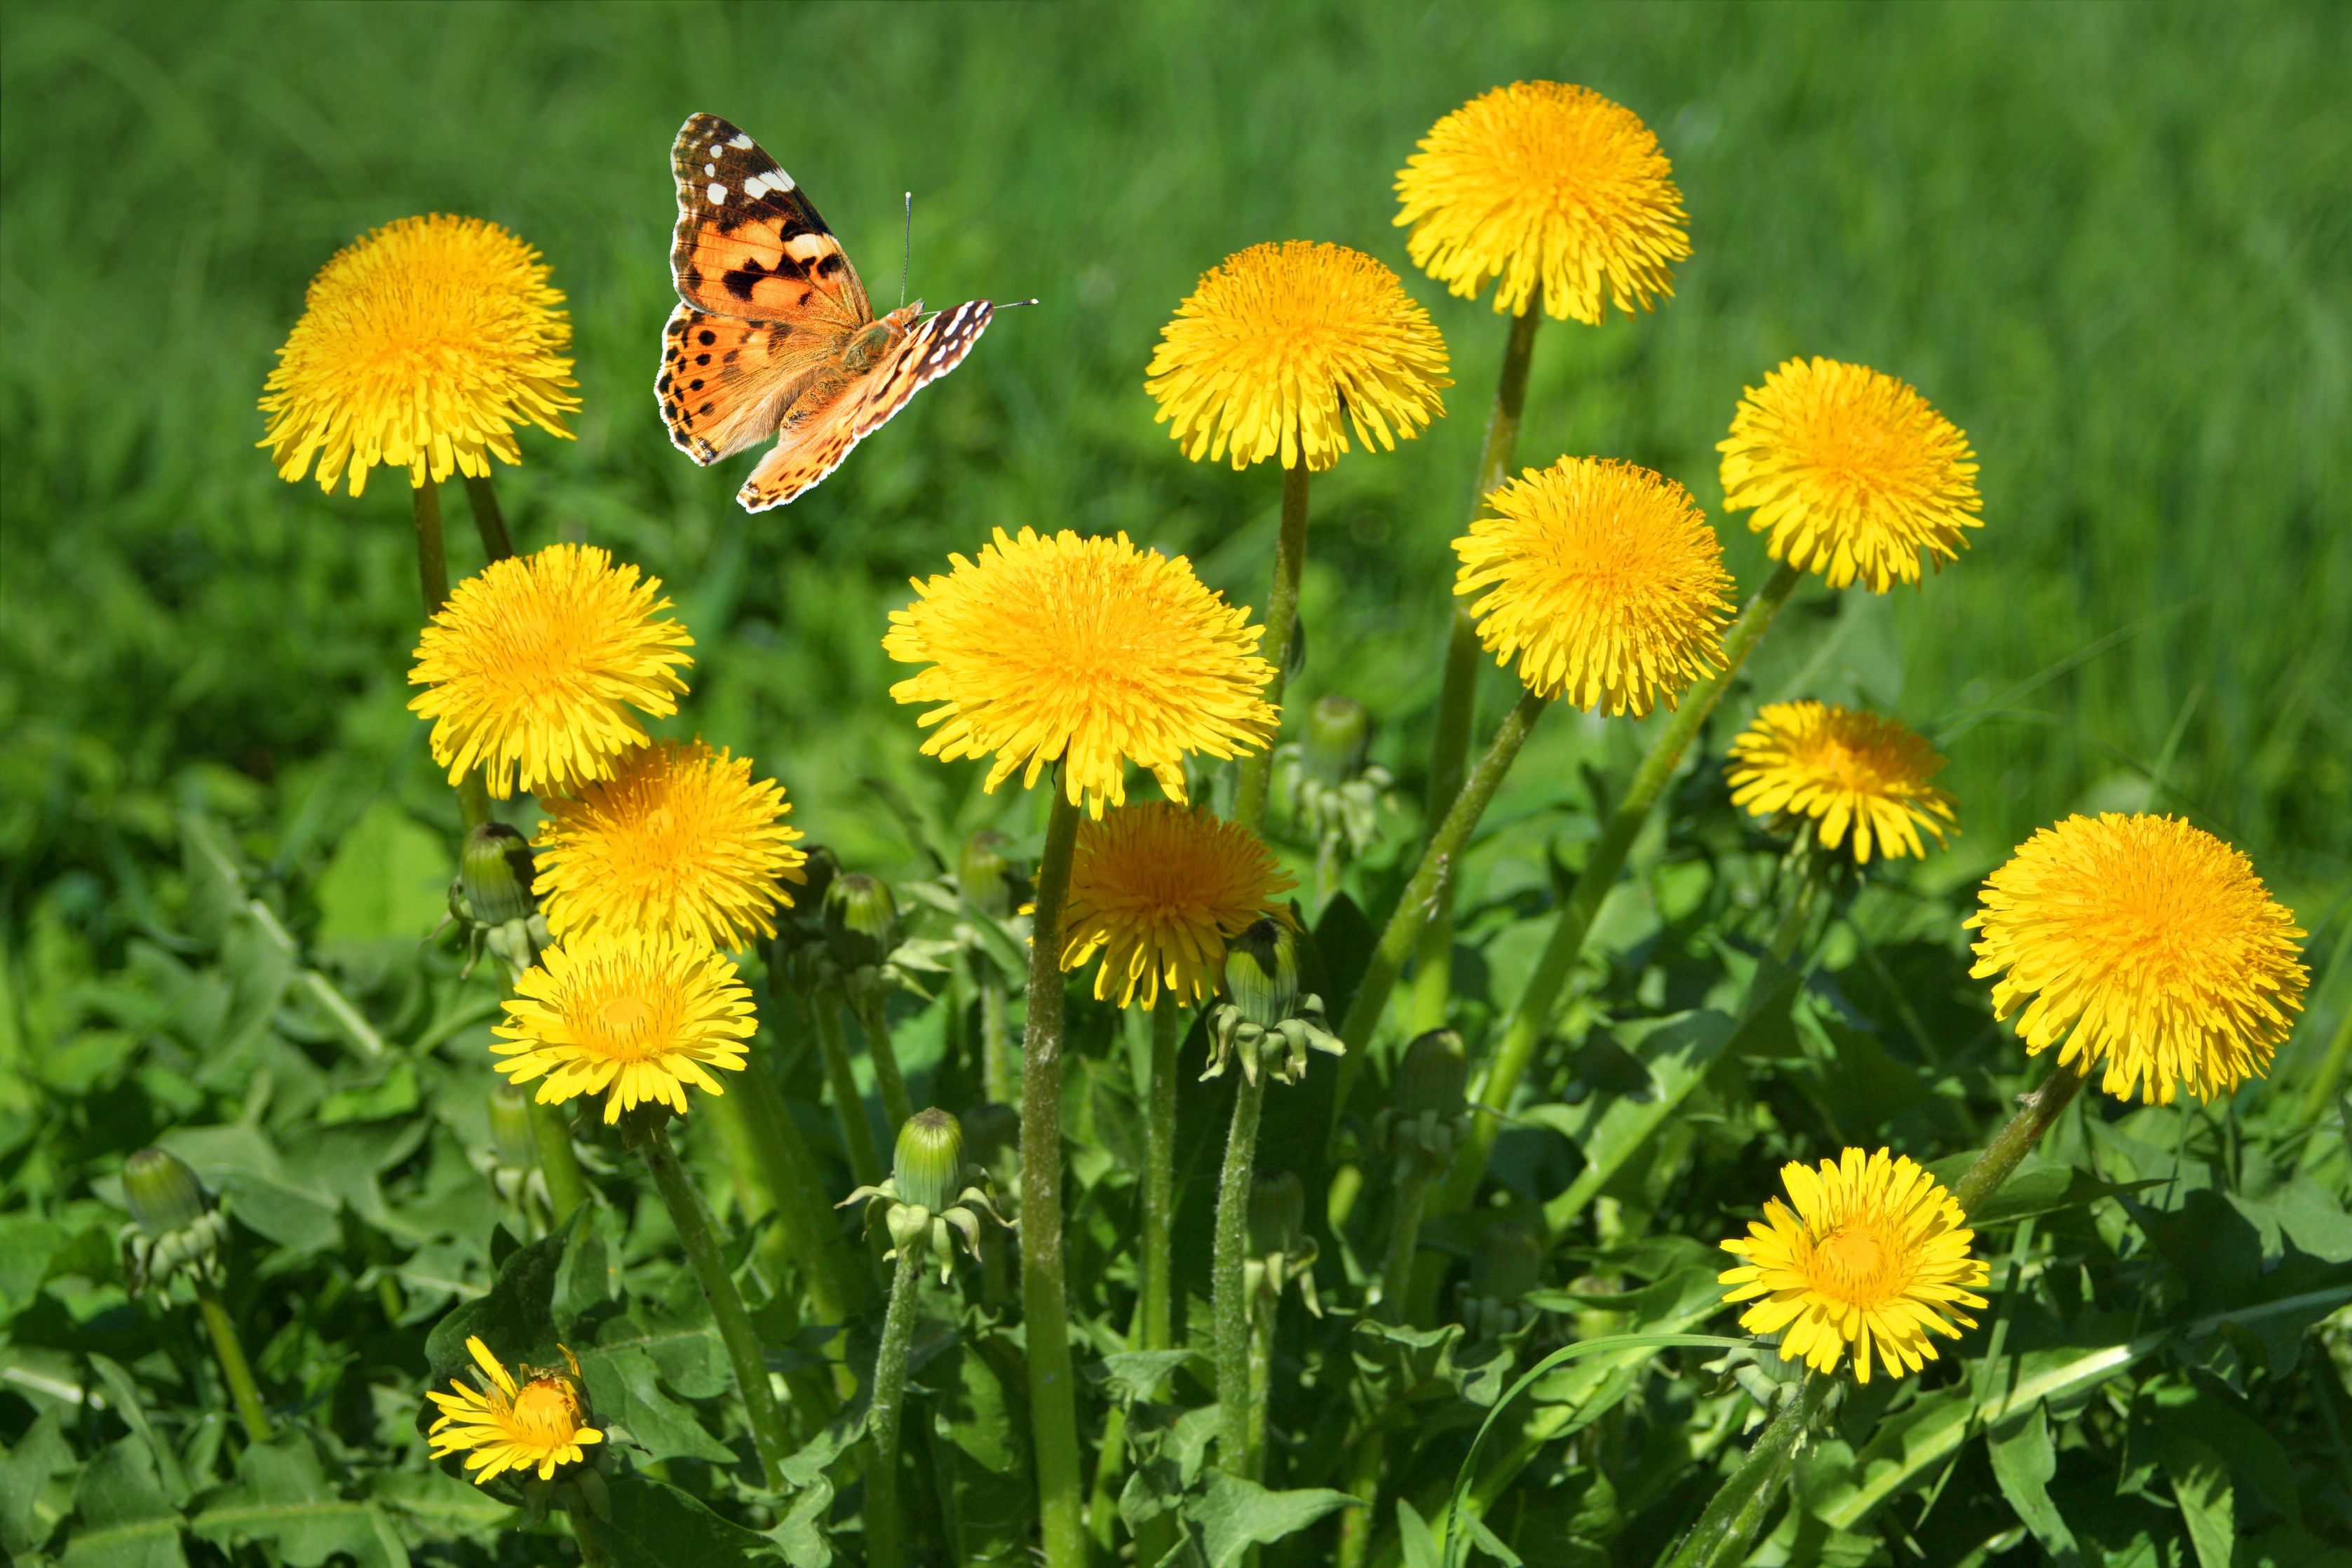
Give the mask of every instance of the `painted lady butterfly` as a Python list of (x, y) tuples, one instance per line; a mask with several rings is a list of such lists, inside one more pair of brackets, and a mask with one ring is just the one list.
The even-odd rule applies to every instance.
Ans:
[(697, 114), (686, 121), (672, 149), (679, 212), (671, 258), (679, 304), (667, 321), (656, 395), (674, 444), (699, 465), (712, 464), (772, 436), (777, 439), (737, 496), (752, 512), (790, 502), (832, 472), (858, 441), (887, 422), (924, 385), (958, 365), (985, 329), (996, 307), (978, 300), (923, 320), (920, 300), (877, 318), (845, 248), (788, 174), (749, 136), (718, 116)]

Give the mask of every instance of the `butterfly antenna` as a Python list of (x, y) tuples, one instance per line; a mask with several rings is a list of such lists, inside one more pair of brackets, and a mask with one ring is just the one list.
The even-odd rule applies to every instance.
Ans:
[(905, 194), (905, 241), (902, 247), (902, 281), (900, 307), (905, 305), (911, 243), (911, 190)]

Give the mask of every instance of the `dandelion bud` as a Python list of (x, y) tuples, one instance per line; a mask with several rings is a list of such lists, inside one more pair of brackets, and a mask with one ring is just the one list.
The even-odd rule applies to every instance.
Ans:
[(898, 916), (895, 900), (885, 882), (859, 872), (835, 876), (824, 895), (824, 916), (828, 950), (834, 961), (845, 969), (877, 966), (885, 963), (897, 944)]
[(1320, 698), (1308, 711), (1304, 751), (1307, 776), (1330, 787), (1349, 783), (1361, 773), (1367, 758), (1370, 734), (1370, 716), (1361, 703), (1346, 695), (1331, 694)]
[(522, 834), (507, 824), (492, 821), (477, 826), (466, 837), (461, 854), (460, 883), (472, 919), (486, 926), (499, 927), (517, 920), (527, 919), (536, 907), (532, 889), (535, 873), (533, 857)]
[(963, 1186), (963, 1134), (955, 1116), (933, 1107), (916, 1113), (902, 1125), (894, 1152), (893, 1182), (901, 1201), (936, 1215), (953, 1205)]
[(805, 879), (805, 891), (793, 901), (795, 913), (813, 922), (819, 920), (831, 884), (840, 872), (840, 861), (827, 846), (812, 844), (805, 846), (806, 858), (802, 868)]
[(139, 1227), (149, 1237), (161, 1239), (194, 1225), (211, 1207), (209, 1197), (192, 1167), (161, 1148), (148, 1147), (132, 1153), (124, 1163), (122, 1184), (127, 1205)]
[(1431, 1113), (1443, 1121), (1462, 1115), (1467, 1109), (1466, 1090), (1469, 1070), (1465, 1047), (1459, 1035), (1447, 1027), (1425, 1031), (1408, 1045), (1396, 1081), (1396, 1107), (1401, 1116), (1411, 1120)]
[(959, 868), (959, 885), (965, 898), (981, 913), (1000, 920), (1009, 916), (1013, 908), (1013, 868), (1001, 851), (1011, 840), (1002, 834), (985, 829), (968, 839)]
[(1297, 935), (1287, 925), (1270, 917), (1259, 919), (1231, 942), (1223, 960), (1223, 977), (1227, 993), (1245, 1021), (1271, 1030), (1294, 1016), (1298, 993)]
[(1470, 1267), (1469, 1295), (1478, 1299), (1492, 1299), (1507, 1304), (1514, 1302), (1538, 1285), (1544, 1251), (1527, 1226), (1507, 1219), (1489, 1226), (1474, 1250)]
[(494, 1153), (499, 1166), (509, 1171), (527, 1171), (540, 1164), (540, 1153), (530, 1113), (530, 1097), (527, 1091), (511, 1082), (500, 1081), (488, 1095), (488, 1116)]
[(1250, 1196), (1247, 1220), (1251, 1255), (1262, 1257), (1276, 1253), (1298, 1253), (1304, 1230), (1305, 1199), (1303, 1185), (1295, 1172), (1261, 1170), (1256, 1173)]

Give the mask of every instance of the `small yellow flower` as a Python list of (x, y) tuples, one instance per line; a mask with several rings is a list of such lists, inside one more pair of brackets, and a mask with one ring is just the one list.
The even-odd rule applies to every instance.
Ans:
[(1911, 1159), (1848, 1147), (1836, 1163), (1823, 1159), (1816, 1171), (1799, 1162), (1783, 1166), (1782, 1178), (1794, 1207), (1768, 1199), (1763, 1223), (1749, 1223), (1749, 1236), (1719, 1244), (1747, 1263), (1719, 1274), (1727, 1304), (1760, 1298), (1740, 1316), (1740, 1327), (1758, 1336), (1787, 1330), (1780, 1348), (1782, 1361), (1801, 1359), (1816, 1372), (1834, 1372), (1850, 1344), (1857, 1382), (1870, 1382), (1874, 1344), (1879, 1364), (1893, 1372), (1916, 1372), (1938, 1355), (1928, 1331), (1958, 1340), (1959, 1325), (1975, 1326), (1958, 1308), (1983, 1308), (1988, 1302), (1969, 1289), (1987, 1283), (1987, 1266), (1969, 1255), (1974, 1233), (1948, 1192)]
[(552, 1480), (558, 1468), (583, 1462), (583, 1446), (603, 1442), (604, 1432), (588, 1425), (587, 1397), (577, 1358), (559, 1344), (569, 1369), (537, 1371), (523, 1365), (520, 1385), (478, 1336), (468, 1336), (467, 1347), (488, 1384), (478, 1392), (453, 1379), (454, 1395), (427, 1390), (427, 1396), (443, 1413), (428, 1430), (434, 1458), (462, 1451), (476, 1485), (485, 1485), (503, 1472), (536, 1470), (541, 1481)]
[(577, 798), (551, 798), (540, 833), (537, 887), (551, 934), (559, 941), (596, 928), (691, 937), (725, 951), (740, 950), (754, 936), (774, 936), (773, 910), (793, 902), (782, 881), (804, 882), (803, 854), (791, 845), (803, 835), (781, 820), (791, 809), (774, 781), (751, 782), (751, 760), (713, 750), (698, 740), (689, 745), (667, 741), (627, 752), (612, 778), (587, 785)]
[(348, 467), (352, 496), (362, 495), (368, 469), (378, 464), (407, 468), (414, 487), (459, 472), (478, 477), (489, 473), (489, 453), (513, 465), (521, 459), (512, 431), (525, 421), (569, 439), (560, 416), (580, 405), (571, 394), (570, 323), (538, 252), (504, 229), (482, 220), (437, 215), (398, 220), (338, 252), (310, 283), (304, 312), (280, 352), (259, 407), (271, 417), (265, 439), (283, 479), (302, 479), (316, 457), (320, 487), (331, 492)]
[(1973, 977), (2002, 975), (1992, 991), (1996, 1017), (2005, 1018), (2032, 996), (2017, 1026), (2032, 1055), (2064, 1041), (2059, 1060), (2084, 1072), (2104, 1057), (2103, 1089), (2115, 1097), (2170, 1104), (2179, 1080), (2208, 1100), (2231, 1091), (2249, 1076), (2262, 1076), (2290, 1031), (2307, 981), (2293, 913), (2271, 899), (2246, 856), (2185, 821), (2164, 816), (2103, 814), (2095, 820), (2077, 816), (2038, 832), (1983, 886), (1983, 909), (1963, 924), (1979, 931)]
[(893, 659), (931, 667), (890, 689), (901, 703), (938, 702), (918, 722), (940, 727), (920, 750), (947, 760), (995, 755), (983, 788), (991, 792), (1018, 770), (1030, 787), (1048, 763), (1062, 760), (1066, 797), (1096, 816), (1124, 800), (1126, 762), (1150, 769), (1171, 797), (1184, 799), (1183, 754), (1192, 752), (1226, 759), (1266, 745), (1278, 721), (1278, 711), (1258, 696), (1275, 671), (1255, 651), (1264, 631), (1200, 583), (1187, 560), (1138, 551), (1126, 537), (1082, 539), (1067, 530), (1047, 539), (1024, 527), (1016, 540), (999, 529), (975, 562), (955, 553), (952, 573), (916, 582), (917, 602), (893, 614), (884, 649)]
[(1788, 361), (1767, 377), (1763, 389), (1748, 388), (1720, 452), (1727, 510), (1755, 510), (1750, 530), (1769, 531), (1769, 553), (1794, 567), (1820, 571), (1832, 587), (1844, 587), (1858, 578), (1881, 594), (1895, 581), (1920, 584), (1922, 551), (1938, 572), (1966, 542), (1962, 529), (1980, 526), (1976, 463), (1965, 436), (1907, 384), (1872, 370), (1818, 358)]
[(1349, 447), (1347, 426), (1366, 445), (1393, 449), (1397, 434), (1410, 438), (1444, 410), (1439, 389), (1449, 385), (1445, 343), (1425, 310), (1404, 292), (1393, 271), (1370, 257), (1340, 246), (1295, 241), (1257, 246), (1234, 255), (1202, 277), (1195, 292), (1180, 304), (1149, 366), (1146, 389), (1160, 405), (1154, 423), (1168, 422), (1189, 459), (1230, 458), (1234, 469), (1276, 456), (1284, 468), (1328, 468)]
[(1821, 819), (1816, 831), (1822, 844), (1835, 850), (1852, 826), (1856, 863), (1868, 863), (1874, 841), (1881, 855), (1925, 857), (1918, 828), (1925, 827), (1941, 845), (1956, 816), (1952, 797), (1927, 782), (1945, 764), (1922, 738), (1893, 720), (1811, 700), (1767, 705), (1731, 747), (1732, 803), (1760, 817), (1784, 813)]
[(676, 620), (652, 618), (671, 601), (655, 598), (661, 585), (597, 547), (557, 544), (529, 556), (499, 560), (460, 584), (423, 632), (409, 682), (431, 688), (410, 701), (410, 709), (435, 721), (430, 745), (453, 784), (481, 763), (491, 795), (505, 799), (516, 791), (552, 795), (610, 775), (616, 759), (648, 740), (628, 706), (662, 717), (676, 712), (676, 697), (688, 689), (673, 668), (693, 663), (680, 649), (694, 640)]
[(1580, 86), (1529, 80), (1493, 89), (1439, 120), (1396, 180), (1411, 258), (1460, 297), (1472, 298), (1498, 278), (1494, 310), (1524, 315), (1540, 288), (1543, 308), (1553, 317), (1599, 324), (1607, 302), (1627, 314), (1672, 291), (1671, 265), (1691, 255), (1681, 196), (1655, 137), (1633, 112)]
[(755, 1028), (751, 994), (730, 959), (700, 942), (684, 938), (597, 931), (542, 952), (540, 963), (523, 973), (490, 1049), (508, 1058), (494, 1065), (518, 1085), (547, 1075), (535, 1096), (540, 1103), (558, 1103), (583, 1094), (606, 1094), (604, 1120), (610, 1124), (640, 1103), (666, 1103), (679, 1115), (687, 1114), (686, 1084), (717, 1095), (725, 1089), (705, 1068), (744, 1069), (746, 1042)]
[(1462, 596), (1490, 590), (1470, 606), (1483, 645), (1503, 664), (1518, 656), (1518, 675), (1530, 689), (1588, 710), (1605, 703), (1608, 714), (1646, 715), (1661, 696), (1671, 709), (1694, 680), (1724, 663), (1718, 633), (1727, 617), (1732, 580), (1722, 565), (1720, 543), (1682, 487), (1643, 468), (1605, 459), (1563, 458), (1548, 471), (1530, 468), (1486, 498), (1497, 516), (1480, 518), (1454, 545), (1462, 561), (1454, 593)]
[(1203, 1001), (1216, 992), (1228, 941), (1262, 917), (1292, 920), (1277, 895), (1296, 886), (1253, 831), (1199, 808), (1148, 801), (1081, 824), (1075, 847), (1060, 963), (1064, 971), (1077, 969), (1099, 951), (1104, 956), (1094, 983), (1095, 997), (1108, 1000), (1116, 991), (1119, 1006), (1156, 1005), (1163, 981), (1179, 1001)]

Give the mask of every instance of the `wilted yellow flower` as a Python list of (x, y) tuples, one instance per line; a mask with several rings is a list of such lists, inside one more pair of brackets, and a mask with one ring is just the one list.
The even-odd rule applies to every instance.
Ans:
[(1223, 759), (1266, 745), (1278, 721), (1277, 710), (1258, 697), (1274, 668), (1255, 652), (1264, 631), (1200, 583), (1186, 559), (1138, 551), (1127, 539), (1082, 538), (1068, 530), (1047, 539), (1024, 527), (1016, 540), (999, 528), (976, 562), (952, 554), (953, 572), (915, 583), (918, 600), (894, 613), (883, 647), (894, 659), (932, 667), (890, 689), (899, 703), (939, 702), (919, 723), (940, 726), (920, 750), (946, 760), (995, 755), (983, 788), (991, 792), (1018, 770), (1027, 788), (1052, 762), (1062, 760), (1066, 797), (1100, 817), (1105, 805), (1123, 803), (1126, 762), (1150, 769), (1171, 797), (1184, 799), (1183, 755), (1194, 752)]
[(410, 709), (434, 721), (432, 752), (454, 784), (478, 763), (493, 796), (575, 789), (610, 773), (617, 757), (648, 740), (629, 707), (667, 717), (687, 689), (673, 667), (690, 665), (691, 638), (676, 620), (652, 618), (671, 603), (633, 565), (614, 566), (609, 552), (598, 547), (556, 544), (529, 556), (502, 559), (459, 584), (423, 632), (409, 682), (432, 688), (411, 700)]
[(1719, 1244), (1747, 1263), (1719, 1274), (1727, 1304), (1759, 1298), (1740, 1316), (1740, 1327), (1759, 1336), (1787, 1330), (1780, 1347), (1782, 1361), (1802, 1359), (1816, 1372), (1833, 1372), (1850, 1347), (1858, 1383), (1870, 1382), (1874, 1344), (1879, 1364), (1894, 1372), (1916, 1372), (1938, 1355), (1928, 1331), (1957, 1340), (1975, 1321), (1958, 1310), (1988, 1305), (1969, 1289), (1987, 1283), (1987, 1267), (1969, 1254), (1974, 1233), (1949, 1192), (1910, 1159), (1848, 1147), (1836, 1163), (1823, 1159), (1817, 1171), (1792, 1161), (1781, 1172), (1794, 1210), (1776, 1198), (1766, 1201), (1764, 1222), (1749, 1224), (1749, 1236)]
[(1098, 952), (1104, 954), (1093, 988), (1097, 1000), (1116, 995), (1119, 1005), (1156, 1005), (1163, 981), (1179, 1001), (1201, 1001), (1215, 994), (1228, 941), (1261, 917), (1292, 918), (1276, 896), (1296, 886), (1254, 831), (1199, 808), (1150, 801), (1116, 810), (1080, 826), (1075, 847), (1060, 963), (1064, 971), (1077, 969)]
[(558, 1468), (583, 1462), (583, 1446), (603, 1442), (603, 1431), (589, 1426), (586, 1391), (577, 1358), (559, 1344), (569, 1368), (540, 1371), (523, 1365), (520, 1385), (478, 1336), (468, 1336), (467, 1348), (488, 1383), (479, 1392), (452, 1379), (453, 1395), (428, 1390), (426, 1395), (443, 1413), (428, 1430), (434, 1458), (463, 1451), (476, 1484), (482, 1486), (504, 1472), (536, 1470), (541, 1480), (552, 1480)]
[(1394, 273), (1374, 258), (1340, 246), (1295, 241), (1257, 246), (1234, 255), (1204, 275), (1166, 327), (1149, 369), (1146, 389), (1160, 405), (1154, 422), (1168, 422), (1190, 459), (1230, 458), (1234, 469), (1276, 456), (1285, 468), (1328, 468), (1349, 447), (1347, 426), (1351, 423), (1359, 440), (1393, 449), (1396, 435), (1411, 437), (1444, 410), (1439, 389), (1449, 385), (1445, 343), (1425, 310), (1405, 293)]
[(2084, 1072), (2104, 1057), (2105, 1093), (2169, 1104), (2181, 1079), (2201, 1099), (2225, 1095), (2249, 1076), (2261, 1076), (2289, 1033), (2307, 981), (2293, 914), (2271, 899), (2246, 856), (2181, 819), (2103, 813), (2095, 821), (2077, 815), (2037, 833), (1983, 886), (1983, 909), (1963, 924), (1979, 931), (1973, 977), (2002, 976), (1992, 991), (1996, 1016), (2003, 1019), (2032, 996), (2017, 1026), (2032, 1055), (2064, 1040), (2059, 1060)]
[(1726, 440), (1717, 444), (1727, 510), (1756, 510), (1751, 531), (1770, 531), (1768, 552), (1797, 568), (1819, 571), (1832, 587), (1843, 587), (1858, 578), (1881, 594), (1895, 581), (1920, 583), (1922, 551), (1938, 571), (1966, 543), (1962, 529), (1980, 526), (1976, 463), (1965, 436), (1906, 384), (1862, 366), (1818, 359), (1788, 361), (1767, 377), (1763, 389), (1747, 388)]
[(755, 1028), (751, 994), (731, 961), (702, 942), (677, 937), (610, 933), (599, 931), (548, 949), (517, 984), (518, 995), (504, 1001), (508, 1020), (493, 1027), (492, 1051), (508, 1058), (494, 1065), (518, 1085), (547, 1075), (535, 1095), (540, 1103), (558, 1103), (583, 1094), (606, 1094), (604, 1120), (610, 1124), (640, 1103), (665, 1103), (680, 1115), (687, 1113), (686, 1084), (719, 1095), (724, 1087), (704, 1068), (744, 1069), (746, 1042)]
[(1549, 470), (1528, 469), (1486, 498), (1497, 515), (1474, 521), (1468, 535), (1453, 542), (1462, 562), (1454, 592), (1461, 596), (1489, 590), (1470, 607), (1483, 645), (1503, 664), (1518, 656), (1518, 674), (1530, 689), (1588, 710), (1605, 703), (1608, 714), (1646, 715), (1661, 696), (1671, 709), (1694, 679), (1724, 664), (1718, 631), (1727, 621), (1732, 580), (1722, 565), (1720, 543), (1682, 487), (1643, 468), (1607, 459), (1563, 458)]
[(1495, 310), (1524, 315), (1540, 287), (1543, 307), (1552, 317), (1599, 324), (1607, 302), (1627, 314), (1672, 291), (1671, 264), (1691, 255), (1680, 195), (1655, 137), (1633, 112), (1580, 86), (1531, 80), (1493, 89), (1438, 121), (1396, 179), (1402, 207), (1394, 223), (1412, 227), (1407, 244), (1411, 258), (1460, 297), (1474, 298), (1496, 278)]
[(282, 479), (299, 481), (317, 457), (319, 482), (331, 492), (348, 467), (352, 496), (362, 494), (368, 469), (378, 464), (407, 468), (414, 487), (459, 472), (477, 477), (489, 473), (488, 454), (519, 464), (514, 428), (526, 422), (569, 439), (560, 416), (580, 405), (571, 394), (570, 323), (538, 252), (499, 226), (477, 219), (436, 215), (398, 220), (338, 252), (308, 287), (304, 314), (281, 349), (259, 407), (271, 416), (265, 439)]
[(1927, 782), (1945, 764), (1923, 739), (1895, 721), (1812, 700), (1769, 704), (1731, 746), (1732, 802), (1759, 817), (1784, 813), (1820, 819), (1815, 833), (1827, 848), (1837, 849), (1852, 825), (1854, 859), (1866, 865), (1874, 841), (1881, 855), (1925, 857), (1918, 828), (1924, 827), (1943, 844), (1947, 828), (1957, 821), (1952, 797)]

